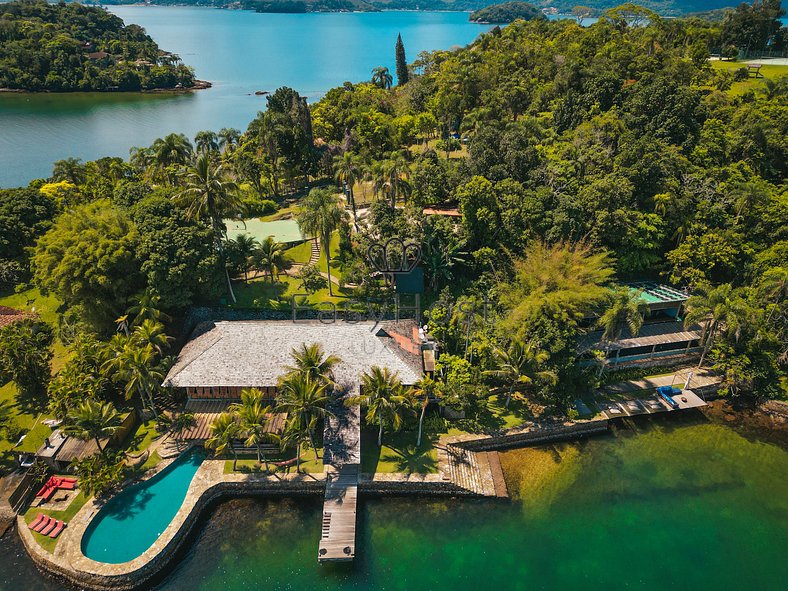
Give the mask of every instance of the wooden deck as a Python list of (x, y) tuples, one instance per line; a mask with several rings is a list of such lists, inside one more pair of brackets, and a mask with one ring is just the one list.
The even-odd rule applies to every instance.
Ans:
[(322, 531), (318, 554), (318, 562), (345, 562), (352, 561), (355, 555), (356, 516), (359, 470), (359, 466), (355, 464), (345, 464), (338, 469), (327, 466), (326, 473), (327, 479), (323, 512)]

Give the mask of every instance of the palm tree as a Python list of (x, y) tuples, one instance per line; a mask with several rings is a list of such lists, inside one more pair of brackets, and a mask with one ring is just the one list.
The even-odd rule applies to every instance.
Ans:
[[(632, 290), (626, 287), (620, 287), (613, 290), (608, 299), (606, 309), (597, 321), (597, 327), (603, 329), (602, 340), (605, 344), (606, 351), (605, 360), (612, 344), (620, 339), (625, 328), (629, 328), (630, 334), (634, 337), (638, 334), (649, 308), (647, 303), (642, 297), (642, 292), (638, 290)], [(604, 370), (605, 362), (603, 359), (600, 368), (600, 376)]]
[(335, 355), (326, 355), (322, 346), (319, 342), (308, 345), (303, 342), (300, 347), (291, 349), (291, 356), (294, 362), (293, 366), (285, 366), (289, 371), (288, 377), (294, 375), (303, 375), (308, 377), (313, 381), (327, 387), (334, 387), (333, 372), (334, 367), (341, 362), (341, 358)]
[(262, 443), (279, 443), (279, 438), (276, 434), (266, 431), (272, 408), (264, 403), (264, 394), (256, 388), (242, 389), (241, 396), (241, 403), (232, 404), (229, 409), (236, 415), (240, 428), (241, 434), (246, 437), (245, 445), (249, 447), (256, 446), (258, 463), (264, 462), (266, 473), (269, 469), (268, 460), (262, 450)]
[(406, 157), (401, 153), (395, 153), (387, 160), (383, 164), (386, 185), (390, 195), (392, 209), (396, 206), (397, 198), (401, 196), (406, 199), (410, 194), (412, 190), (411, 186), (406, 180), (409, 173), (409, 167)]
[(248, 234), (241, 233), (233, 239), (227, 241), (227, 249), (230, 253), (229, 258), (234, 260), (237, 256), (237, 262), (242, 265), (244, 277), (244, 281), (248, 283), (248, 273), (249, 267), (254, 263), (254, 256), (258, 249), (259, 244), (255, 238)]
[(172, 319), (159, 309), (160, 301), (160, 296), (151, 290), (147, 290), (142, 294), (134, 299), (134, 303), (127, 311), (127, 316), (133, 317), (132, 326), (136, 326), (146, 319), (157, 321), (168, 321)]
[(170, 423), (169, 429), (175, 438), (176, 442), (176, 447), (180, 448), (180, 438), (183, 433), (195, 425), (195, 419), (193, 413), (187, 412), (181, 412)]
[(390, 89), (393, 82), (393, 78), (387, 67), (379, 66), (372, 70), (372, 83), (383, 89)]
[(219, 137), (214, 131), (198, 131), (195, 136), (195, 144), (198, 152), (203, 153), (218, 152), (219, 148)]
[(242, 203), (238, 193), (238, 187), (234, 182), (228, 179), (223, 164), (214, 165), (207, 154), (202, 154), (197, 159), (195, 165), (188, 170), (185, 177), (186, 188), (176, 196), (176, 201), (186, 207), (187, 215), (191, 218), (197, 220), (209, 218), (214, 230), (216, 245), (225, 268), (226, 280), (230, 294), (234, 303), (236, 301), (226, 264), (222, 240), (226, 235), (226, 228), (222, 218), (237, 213), (242, 209)]
[(115, 382), (123, 382), (126, 399), (131, 399), (136, 392), (144, 406), (147, 403), (155, 418), (159, 418), (155, 407), (154, 394), (159, 388), (166, 375), (167, 360), (157, 363), (157, 354), (150, 343), (141, 345), (127, 338), (127, 341), (118, 349), (119, 340), (111, 341), (108, 349), (110, 356), (102, 366), (102, 370), (113, 377)]
[(354, 192), (353, 188), (356, 183), (361, 180), (363, 173), (359, 165), (358, 158), (349, 152), (345, 152), (341, 155), (334, 156), (333, 167), (335, 178), (339, 183), (347, 188), (347, 195), (352, 209), (354, 222), (357, 216)]
[(280, 443), (280, 449), (283, 451), (291, 445), (295, 445), (296, 449), (296, 472), (300, 474), (301, 450), (303, 444), (310, 440), (310, 432), (315, 429), (316, 421), (314, 418), (307, 426), (302, 426), (297, 417), (293, 417), (287, 422), (285, 430)]
[(100, 453), (104, 456), (105, 452), (101, 445), (101, 439), (109, 437), (119, 430), (122, 424), (121, 417), (112, 404), (108, 403), (102, 403), (96, 400), (87, 399), (67, 415), (63, 429), (65, 433), (84, 441), (94, 440)]
[(303, 209), (297, 216), (297, 222), (302, 233), (318, 237), (322, 244), (325, 254), (328, 277), (329, 295), (333, 296), (330, 263), (330, 249), (331, 235), (339, 226), (345, 215), (344, 209), (338, 196), (328, 189), (313, 188), (301, 204)]
[(186, 136), (182, 134), (171, 133), (164, 137), (155, 140), (151, 147), (153, 164), (163, 173), (169, 166), (178, 165), (185, 165), (191, 160), (193, 149), (192, 145)]
[(417, 441), (417, 447), (421, 446), (423, 427), (423, 421), (431, 399), (437, 394), (437, 383), (429, 376), (425, 376), (415, 384), (414, 384), (411, 391), (414, 398), (417, 401), (421, 408), (419, 419), (419, 423)]
[(235, 471), (237, 466), (237, 453), (233, 446), (233, 441), (239, 437), (240, 433), (240, 427), (234, 415), (228, 412), (223, 412), (213, 422), (210, 427), (210, 436), (205, 442), (205, 448), (214, 450), (216, 455), (224, 455), (228, 450), (232, 453), (233, 459), (233, 471)]
[(714, 287), (709, 284), (702, 284), (697, 289), (697, 293), (687, 300), (684, 322), (685, 328), (702, 322), (701, 342), (704, 347), (697, 367), (701, 367), (716, 334), (724, 327), (726, 333), (734, 337), (738, 341), (750, 318), (751, 310), (739, 291), (735, 289), (729, 284), (724, 284)]
[(142, 346), (149, 344), (159, 355), (163, 354), (164, 349), (168, 348), (173, 338), (165, 334), (164, 324), (150, 319), (145, 319), (142, 323), (134, 328), (132, 335), (133, 339)]
[(275, 241), (273, 237), (269, 236), (255, 249), (252, 255), (253, 266), (255, 270), (269, 274), (271, 279), (272, 285), (275, 281), (275, 275), (287, 268), (287, 261), (284, 254), (286, 249), (284, 244)]
[(520, 387), (529, 387), (539, 380), (555, 383), (558, 379), (554, 371), (542, 369), (549, 357), (548, 352), (539, 349), (533, 342), (525, 343), (518, 339), (513, 339), (506, 350), (495, 346), (493, 351), (498, 367), (498, 369), (485, 371), (485, 374), (502, 379), (507, 385), (507, 397), (504, 407), (508, 407), (515, 388)]
[(312, 448), (315, 452), (315, 459), (318, 459), (317, 449), (315, 445), (314, 428), (318, 419), (332, 414), (326, 407), (328, 400), (327, 389), (326, 385), (312, 378), (308, 374), (296, 373), (288, 376), (280, 383), (278, 402), (275, 411), (288, 413), (290, 420), (297, 423), (298, 429), (307, 431)]
[(349, 407), (356, 405), (367, 407), (366, 420), (369, 424), (377, 423), (379, 427), (378, 440), (378, 446), (382, 447), (382, 438), (385, 424), (390, 424), (395, 431), (402, 426), (405, 410), (412, 410), (412, 399), (408, 397), (396, 373), (392, 374), (388, 368), (382, 369), (378, 366), (372, 366), (369, 372), (362, 376), (361, 392), (357, 395), (350, 396), (345, 399), (345, 405)]
[(238, 144), (242, 133), (238, 129), (232, 128), (222, 128), (218, 133), (218, 142), (219, 148), (226, 152), (231, 152)]

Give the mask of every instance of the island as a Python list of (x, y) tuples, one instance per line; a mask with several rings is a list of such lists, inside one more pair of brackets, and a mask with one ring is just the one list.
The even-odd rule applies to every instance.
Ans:
[(520, 20), (545, 19), (546, 18), (540, 9), (531, 4), (524, 2), (512, 1), (488, 6), (482, 9), (472, 12), (469, 18), (470, 21), (482, 24), (508, 24), (516, 20)]
[(209, 83), (195, 79), (194, 71), (183, 63), (177, 55), (161, 50), (141, 26), (133, 24), (125, 25), (122, 19), (98, 7), (89, 7), (74, 3), (49, 4), (43, 0), (27, 0), (0, 4), (0, 91), (56, 92), (93, 91), (178, 91), (210, 87)]

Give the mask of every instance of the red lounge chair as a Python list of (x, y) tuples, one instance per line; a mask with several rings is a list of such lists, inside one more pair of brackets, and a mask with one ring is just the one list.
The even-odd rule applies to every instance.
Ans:
[(58, 521), (50, 517), (50, 521), (47, 524), (43, 529), (38, 532), (46, 537), (48, 535), (53, 531)]
[(33, 527), (33, 531), (40, 533), (46, 528), (54, 521), (51, 517), (45, 515), (45, 519), (41, 521), (41, 523), (34, 528)]
[(55, 487), (50, 487), (41, 496), (44, 501), (49, 501), (56, 491), (58, 489)]
[(76, 482), (61, 482), (59, 486), (58, 487), (59, 489), (68, 490), (74, 490), (76, 486)]
[(46, 517), (43, 513), (39, 513), (34, 521), (32, 522), (28, 525), (29, 529), (33, 530), (34, 529), (38, 526), (42, 524), (42, 523), (46, 518)]
[(76, 484), (77, 482), (77, 478), (68, 477), (64, 477), (60, 480), (64, 483), (72, 483)]
[(36, 497), (40, 497), (47, 493), (51, 487), (50, 488), (49, 483), (47, 483), (36, 493)]
[(61, 532), (65, 526), (65, 522), (61, 521), (62, 520), (57, 520), (55, 527), (49, 534), (50, 539), (51, 538), (56, 538)]

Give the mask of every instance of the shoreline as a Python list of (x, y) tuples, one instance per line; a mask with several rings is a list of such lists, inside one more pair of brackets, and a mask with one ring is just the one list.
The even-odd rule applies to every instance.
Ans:
[(63, 91), (53, 91), (43, 90), (39, 91), (22, 89), (0, 88), (0, 93), (5, 94), (19, 94), (40, 95), (44, 94), (61, 95), (68, 95), (91, 94), (99, 93), (104, 94), (180, 94), (212, 88), (213, 84), (209, 81), (199, 80), (195, 80), (194, 86), (178, 88), (158, 88), (128, 91), (114, 90)]

